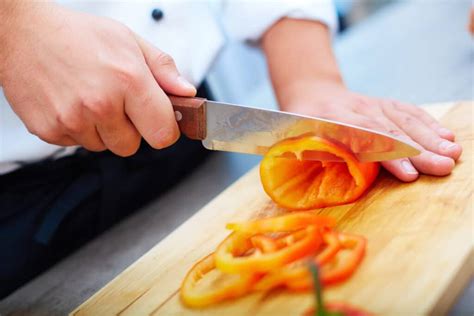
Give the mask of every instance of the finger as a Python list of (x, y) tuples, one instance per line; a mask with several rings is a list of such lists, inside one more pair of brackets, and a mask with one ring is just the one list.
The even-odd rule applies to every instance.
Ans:
[(58, 116), (56, 119), (60, 127), (63, 131), (59, 139), (53, 142), (58, 145), (60, 141), (62, 146), (75, 145), (80, 145), (88, 150), (98, 152), (107, 149), (98, 134), (92, 119), (92, 115), (86, 107), (83, 112), (84, 120), (74, 116), (73, 120), (70, 115), (69, 118)]
[(68, 136), (64, 136), (55, 142), (56, 145), (67, 147), (68, 146), (75, 146), (80, 145), (77, 142)]
[(98, 122), (96, 126), (100, 137), (107, 148), (114, 153), (120, 156), (125, 157), (133, 155), (139, 148), (141, 136), (137, 130), (127, 117), (123, 111), (123, 107), (117, 107), (117, 110), (110, 113), (108, 119)]
[(404, 131), (408, 134), (407, 135), (426, 149), (435, 153), (449, 157), (453, 159), (458, 159), (462, 151), (461, 146), (455, 143), (442, 138), (430, 128), (409, 113), (397, 110), (395, 107), (384, 107), (384, 111), (387, 116), (392, 121)]
[(98, 152), (103, 151), (107, 149), (105, 145), (102, 141), (95, 127), (90, 123), (89, 127), (85, 128), (83, 132), (79, 133), (69, 133), (68, 136), (75, 142), (90, 151)]
[(411, 182), (417, 179), (419, 175), (418, 171), (414, 167), (409, 159), (405, 158), (403, 159), (399, 159), (387, 161), (382, 162), (382, 166), (388, 171), (403, 182)]
[(189, 96), (191, 97), (196, 95), (196, 88), (183, 77), (180, 74), (172, 57), (156, 48), (140, 37), (136, 36), (141, 49), (144, 55), (147, 64), (156, 80), (162, 89), (168, 93), (183, 96)]
[(180, 134), (171, 103), (168, 97), (159, 86), (148, 69), (144, 64), (141, 78), (137, 78), (130, 84), (125, 96), (125, 113), (138, 131), (152, 148), (160, 149), (171, 145), (178, 139)]
[(410, 158), (411, 162), (418, 171), (425, 174), (437, 176), (444, 176), (450, 174), (453, 169), (455, 165), (455, 161), (451, 158), (444, 156), (425, 150), (419, 155)]
[(46, 136), (40, 135), (42, 136), (38, 136), (40, 139), (50, 144), (67, 147), (68, 146), (75, 146), (80, 145), (73, 139), (66, 135), (58, 136), (57, 135), (53, 137), (49, 136), (50, 137)]
[(438, 121), (425, 111), (417, 106), (410, 104), (402, 103), (396, 101), (392, 102), (394, 106), (397, 110), (409, 113), (414, 116), (421, 121), (427, 126), (433, 130), (441, 137), (450, 141), (454, 141), (455, 137), (454, 133), (450, 130), (442, 126)]

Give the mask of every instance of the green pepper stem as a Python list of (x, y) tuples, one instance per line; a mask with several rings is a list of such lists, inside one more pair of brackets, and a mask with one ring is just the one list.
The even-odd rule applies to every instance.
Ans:
[(312, 275), (314, 291), (315, 295), (316, 303), (317, 305), (315, 309), (315, 316), (327, 316), (327, 313), (324, 307), (322, 293), (322, 288), (319, 276), (319, 269), (317, 265), (312, 261), (310, 261), (309, 265), (309, 269)]

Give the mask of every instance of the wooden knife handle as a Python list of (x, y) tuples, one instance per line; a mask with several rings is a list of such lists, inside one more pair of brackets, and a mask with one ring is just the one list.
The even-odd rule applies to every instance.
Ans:
[(185, 97), (171, 96), (170, 94), (169, 98), (173, 106), (181, 133), (187, 136), (188, 138), (198, 140), (204, 140), (206, 137), (206, 99), (194, 97)]

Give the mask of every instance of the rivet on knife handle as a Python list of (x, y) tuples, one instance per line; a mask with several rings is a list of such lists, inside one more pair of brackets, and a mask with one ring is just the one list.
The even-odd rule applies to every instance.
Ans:
[(177, 121), (181, 132), (189, 138), (197, 140), (204, 140), (206, 137), (206, 108), (205, 110), (206, 99), (200, 98), (170, 96), (169, 97), (175, 112), (179, 112), (181, 115), (177, 113), (177, 117), (182, 117)]

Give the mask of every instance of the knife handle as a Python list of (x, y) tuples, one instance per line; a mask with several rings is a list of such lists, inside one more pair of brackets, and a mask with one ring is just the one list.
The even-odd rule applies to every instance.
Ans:
[(191, 139), (200, 140), (204, 140), (206, 137), (206, 108), (205, 110), (206, 99), (194, 97), (181, 97), (168, 95), (169, 98), (172, 104), (181, 133), (182, 133)]

